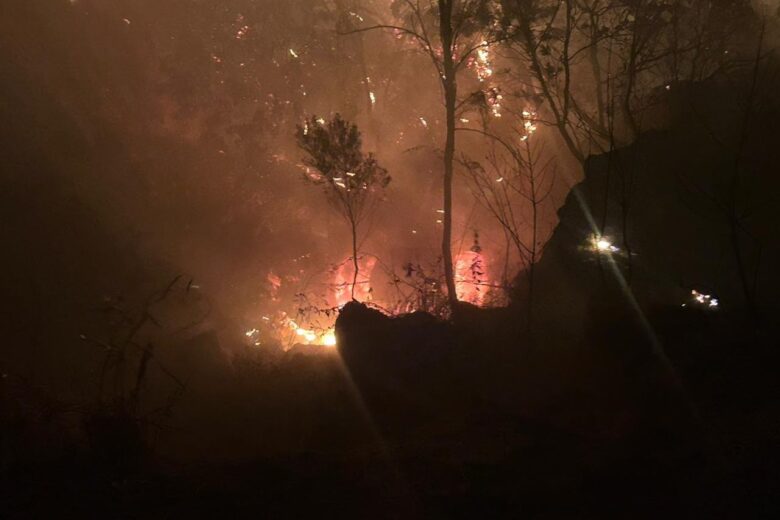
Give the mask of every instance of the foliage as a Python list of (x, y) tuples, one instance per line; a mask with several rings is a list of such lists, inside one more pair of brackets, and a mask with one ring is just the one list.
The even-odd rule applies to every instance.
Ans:
[(679, 82), (700, 80), (727, 65), (734, 53), (729, 53), (730, 38), (744, 11), (737, 5), (722, 6), (712, 2), (675, 2), (666, 0), (502, 0), (500, 14), (493, 29), (505, 40), (509, 58), (516, 63), (510, 74), (515, 87), (514, 94), (524, 105), (530, 102), (543, 114), (546, 123), (557, 128), (573, 156), (583, 162), (591, 152), (611, 149), (615, 142), (626, 143), (634, 139), (648, 124), (661, 92)]
[(315, 168), (316, 172), (307, 171), (305, 179), (313, 184), (324, 186), (326, 195), (333, 208), (346, 220), (350, 227), (352, 242), (352, 257), (354, 269), (352, 285), (352, 298), (354, 299), (359, 269), (358, 260), (358, 227), (370, 211), (372, 203), (376, 201), (376, 195), (387, 187), (391, 179), (386, 169), (381, 167), (372, 153), (364, 154), (362, 150), (362, 138), (357, 126), (345, 120), (337, 113), (329, 122), (314, 115), (297, 127), (296, 138), (299, 145), (309, 155), (304, 160), (308, 167)]
[(386, 188), (391, 179), (386, 169), (381, 167), (372, 153), (364, 154), (362, 150), (362, 138), (357, 126), (346, 121), (337, 113), (329, 122), (313, 115), (297, 128), (296, 137), (299, 146), (309, 155), (304, 161), (308, 167), (314, 168), (316, 172), (307, 171), (305, 177), (306, 181), (324, 187), (329, 200), (336, 210), (351, 222), (359, 223), (364, 217), (369, 204), (378, 191)]

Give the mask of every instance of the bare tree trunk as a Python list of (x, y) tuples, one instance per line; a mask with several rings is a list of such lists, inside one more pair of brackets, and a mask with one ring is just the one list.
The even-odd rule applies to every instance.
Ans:
[(509, 263), (510, 251), (509, 249), (511, 244), (510, 239), (509, 233), (504, 225), (502, 227), (503, 231), (505, 240), (504, 251), (504, 259), (502, 277), (502, 283), (506, 292), (509, 288)]
[(640, 44), (637, 40), (636, 31), (632, 35), (628, 64), (626, 65), (627, 75), (627, 82), (622, 102), (622, 107), (626, 124), (631, 134), (631, 140), (634, 140), (639, 134), (639, 128), (631, 106), (631, 101), (636, 81), (637, 69), (637, 60)]
[(532, 155), (529, 142), (526, 140), (526, 152), (528, 157), (532, 212), (532, 242), (530, 250), (529, 275), (528, 302), (528, 330), (530, 334), (533, 330), (534, 298), (534, 284), (535, 264), (537, 260), (538, 226), (538, 210), (539, 202), (537, 194), (536, 177)]
[(600, 129), (604, 129), (606, 125), (604, 116), (605, 106), (604, 97), (602, 87), (602, 70), (599, 55), (598, 36), (598, 22), (592, 9), (589, 14), (591, 30), (590, 39), (590, 62), (596, 89), (597, 110), (598, 110), (597, 118)]
[(353, 281), (351, 291), (351, 296), (352, 300), (355, 300), (355, 290), (357, 282), (359, 270), (358, 258), (357, 253), (357, 226), (355, 221), (350, 221), (351, 226), (352, 242), (352, 255), (354, 271), (353, 276)]
[(741, 184), (741, 178), (742, 158), (747, 140), (753, 109), (755, 102), (766, 28), (765, 18), (762, 22), (753, 68), (751, 72), (751, 83), (746, 102), (746, 106), (734, 160), (733, 172), (729, 192), (730, 196), (728, 217), (730, 229), (730, 237), (739, 278), (746, 306), (750, 317), (755, 320), (758, 316), (758, 310), (753, 289), (755, 283), (751, 284), (748, 277), (745, 255), (742, 246), (740, 229), (741, 225), (739, 202), (739, 195)]
[(455, 142), (455, 119), (457, 88), (453, 58), (453, 39), (452, 20), (453, 0), (439, 0), (440, 20), (440, 36), (442, 44), (443, 60), (443, 76), (442, 81), (445, 97), (446, 119), (446, 138), (444, 154), (443, 217), (442, 253), (449, 305), (453, 313), (458, 303), (455, 282), (451, 247), (452, 227), (452, 190)]

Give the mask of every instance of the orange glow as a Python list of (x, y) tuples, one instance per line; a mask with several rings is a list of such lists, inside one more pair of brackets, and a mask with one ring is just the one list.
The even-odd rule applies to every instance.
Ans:
[[(333, 288), (332, 295), (332, 306), (340, 308), (352, 299), (352, 288), (354, 269), (351, 259), (347, 259), (339, 265), (333, 274), (331, 284)], [(376, 265), (376, 257), (363, 257), (358, 260), (359, 270), (354, 296), (357, 301), (368, 301), (372, 300), (372, 294), (370, 280), (373, 271)]]
[(332, 347), (336, 346), (337, 342), (336, 337), (334, 331), (328, 331), (322, 338), (322, 343), (323, 345), (328, 347)]
[(487, 263), (485, 257), (481, 252), (471, 251), (467, 251), (457, 255), (454, 262), (455, 278), (455, 282), (458, 298), (462, 301), (468, 302), (477, 305), (481, 305), (485, 302), (487, 278)]

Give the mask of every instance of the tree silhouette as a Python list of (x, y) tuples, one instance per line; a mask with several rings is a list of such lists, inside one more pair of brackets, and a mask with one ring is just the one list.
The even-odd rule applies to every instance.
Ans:
[(350, 227), (352, 243), (352, 257), (354, 272), (351, 293), (353, 301), (359, 269), (357, 252), (358, 227), (368, 215), (380, 191), (388, 185), (391, 179), (386, 169), (381, 167), (372, 153), (364, 154), (362, 150), (362, 138), (357, 126), (344, 119), (337, 113), (329, 122), (312, 115), (301, 125), (297, 126), (296, 137), (298, 145), (309, 155), (303, 160), (307, 166), (306, 181), (316, 185), (323, 186), (329, 202), (336, 211), (346, 220)]
[(458, 73), (467, 66), (471, 57), (479, 50), (488, 48), (495, 41), (484, 38), (479, 32), (482, 27), (489, 24), (493, 3), (488, 0), (439, 0), (427, 2), (416, 0), (394, 0), (391, 4), (391, 10), (395, 16), (403, 21), (403, 25), (397, 25), (381, 23), (351, 30), (346, 34), (351, 34), (378, 29), (392, 30), (396, 34), (416, 42), (429, 57), (436, 70), (442, 89), (446, 120), (446, 129), (443, 153), (443, 198), (442, 257), (450, 309), (455, 311), (458, 303), (452, 257), (452, 226), (453, 186), (456, 140), (455, 128), (458, 109), (465, 103), (458, 103)]
[(523, 111), (513, 122), (514, 133), (506, 139), (483, 130), (461, 127), (456, 130), (484, 136), (490, 143), (482, 162), (473, 160), (464, 155), (462, 161), (468, 173), (472, 192), (477, 202), (483, 206), (501, 226), (507, 243), (505, 254), (504, 284), (508, 285), (507, 274), (510, 243), (514, 247), (517, 257), (526, 271), (528, 307), (528, 329), (532, 329), (533, 313), (535, 264), (542, 253), (544, 242), (540, 225), (540, 213), (543, 204), (547, 202), (553, 187), (556, 167), (554, 163), (555, 157), (545, 153), (543, 141), (538, 144), (532, 137), (537, 129), (535, 112)]

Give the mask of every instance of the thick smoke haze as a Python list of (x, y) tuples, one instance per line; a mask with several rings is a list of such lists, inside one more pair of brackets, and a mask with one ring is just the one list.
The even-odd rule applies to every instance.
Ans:
[[(68, 238), (55, 226), (46, 240), (33, 239), (37, 223), (26, 222), (26, 236), (9, 236), (8, 243), (30, 238), (51, 263), (58, 254), (88, 275), (76, 252), (96, 259), (110, 250), (128, 265), (103, 261), (104, 278), (89, 297), (78, 296), (84, 311), (105, 298), (143, 294), (132, 277), (154, 285), (179, 274), (190, 280), (210, 303), (207, 323), (235, 343), (265, 319), (291, 318), (310, 305), (319, 309), (344, 304), (342, 286), (349, 277), (349, 231), (329, 207), (320, 189), (304, 182), (303, 152), (295, 143), (295, 127), (310, 115), (329, 118), (337, 113), (360, 126), (366, 151), (373, 151), (393, 179), (361, 235), (360, 248), (365, 266), (364, 296), (390, 310), (404, 304), (397, 279), (412, 271), (436, 279), (440, 273), (441, 192), (444, 115), (440, 82), (425, 50), (397, 30), (350, 32), (373, 23), (404, 24), (399, 2), (259, 1), (194, 2), (184, 1), (9, 1), (3, 2), (2, 30), (4, 147), (8, 156), (4, 176), (18, 192), (6, 223), (24, 220), (28, 202), (63, 213), (57, 224), (74, 234)], [(502, 287), (524, 268), (505, 233), (473, 195), (467, 168), (460, 167), (455, 180), (453, 255), (460, 259), (462, 276), (482, 283), (467, 290), (477, 303), (505, 302)], [(530, 72), (516, 66), (514, 50), (485, 48), (459, 73), (459, 91), (465, 100), (472, 93), (486, 93), (487, 104), (460, 111), (459, 126), (511, 137), (524, 124), (511, 114), (535, 114), (536, 97), (526, 95)], [(550, 167), (549, 194), (537, 214), (539, 252), (558, 221), (555, 213), (569, 191), (582, 177), (582, 168), (552, 125), (542, 114), (532, 126), (540, 157)], [(476, 133), (459, 132), (456, 161), (462, 165), (494, 155), (501, 163), (501, 146)], [(664, 99), (652, 101), (641, 113), (644, 130), (665, 125)], [(634, 87), (650, 93), (666, 84), (656, 72)], [(520, 239), (530, 239), (530, 212), (519, 208)], [(595, 94), (584, 81), (575, 85), (585, 103), (594, 104)], [(580, 146), (583, 155), (604, 151), (604, 139)], [(617, 145), (630, 142), (630, 133), (617, 120)], [(481, 251), (477, 275), (470, 267), (471, 250)], [(40, 267), (54, 279), (62, 278), (55, 268)], [(81, 225), (102, 236), (84, 235)], [(332, 316), (319, 324), (329, 328)], [(498, 183), (502, 174), (489, 172)]]
[(604, 518), (777, 518), (777, 399), (780, 225), (777, 215), (780, 120), (780, 1), (764, 0), (0, 0), (0, 517), (149, 517)]
[[(439, 251), (443, 109), (440, 88), (429, 60), (410, 43), (382, 30), (345, 36), (337, 33), (361, 24), (362, 15), (336, 3), (303, 1), (221, 2), (5, 2), (3, 20), (4, 83), (9, 139), (23, 141), (29, 155), (48, 164), (47, 172), (28, 172), (39, 183), (65, 185), (75, 199), (91, 210), (110, 236), (129, 241), (141, 257), (193, 277), (238, 329), (274, 309), (293, 312), (292, 296), (302, 291), (317, 296), (332, 290), (328, 266), (338, 265), (349, 256), (348, 231), (330, 210), (318, 189), (303, 183), (302, 156), (294, 141), (295, 126), (311, 113), (327, 117), (337, 112), (360, 125), (366, 150), (374, 151), (393, 180), (365, 235), (360, 250), (377, 256), (386, 267), (401, 272), (408, 262), (436, 266)], [(502, 275), (503, 239), (470, 194), (463, 178), (456, 181), (455, 254), (470, 250), (477, 232), (486, 259), (495, 260), (488, 277), (498, 280)], [(543, 214), (545, 235), (553, 228), (555, 205), (560, 204), (567, 185), (581, 176), (576, 167), (561, 161), (565, 172)], [(273, 287), (268, 275), (282, 280), (280, 309), (262, 307)], [(390, 306), (396, 296), (384, 290), (389, 280), (376, 269), (374, 288)], [(462, 91), (479, 87), (475, 72), (464, 72)], [(377, 1), (365, 9), (389, 17), (389, 6)], [(481, 142), (465, 136), (461, 153)], [(509, 271), (516, 272), (520, 265), (513, 259)]]

